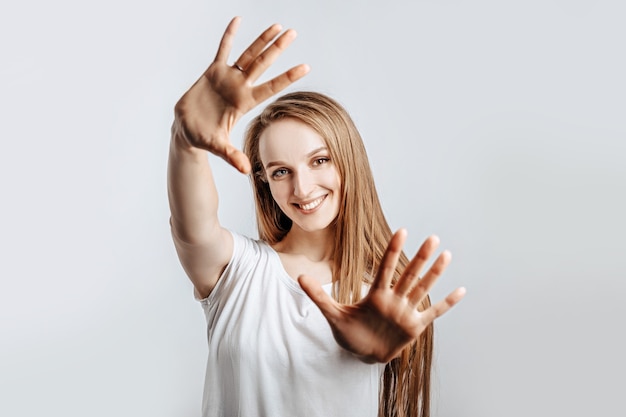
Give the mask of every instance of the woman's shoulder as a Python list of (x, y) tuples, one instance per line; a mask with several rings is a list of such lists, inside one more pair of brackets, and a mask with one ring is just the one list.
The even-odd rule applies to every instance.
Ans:
[(259, 254), (265, 253), (273, 251), (272, 247), (265, 241), (261, 239), (252, 237), (243, 233), (228, 229), (233, 237), (234, 247), (234, 253), (233, 259), (237, 253), (241, 255), (244, 254), (248, 255)]
[(233, 237), (233, 253), (231, 258), (226, 267), (225, 273), (241, 274), (245, 271), (250, 272), (259, 268), (266, 268), (275, 266), (278, 256), (276, 252), (269, 243), (264, 240), (235, 231), (229, 230)]
[(222, 272), (215, 287), (207, 300), (224, 297), (224, 293), (229, 293), (239, 286), (243, 285), (254, 276), (271, 266), (274, 262), (272, 254), (273, 249), (263, 240), (249, 236), (243, 233), (229, 229), (225, 229), (232, 235), (233, 241), (233, 252), (231, 258)]

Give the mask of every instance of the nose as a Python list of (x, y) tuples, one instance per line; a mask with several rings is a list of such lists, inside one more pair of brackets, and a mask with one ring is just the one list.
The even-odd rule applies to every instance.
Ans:
[(306, 170), (304, 170), (297, 173), (294, 177), (294, 196), (300, 199), (305, 199), (310, 196), (314, 189), (314, 183), (312, 174)]

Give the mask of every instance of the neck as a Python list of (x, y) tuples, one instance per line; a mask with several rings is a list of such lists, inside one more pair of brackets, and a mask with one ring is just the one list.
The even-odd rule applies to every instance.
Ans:
[(333, 243), (334, 239), (334, 229), (330, 227), (323, 230), (312, 232), (305, 231), (294, 225), (281, 241), (276, 244), (274, 248), (280, 252), (305, 256), (313, 261), (327, 261), (332, 260), (334, 247)]

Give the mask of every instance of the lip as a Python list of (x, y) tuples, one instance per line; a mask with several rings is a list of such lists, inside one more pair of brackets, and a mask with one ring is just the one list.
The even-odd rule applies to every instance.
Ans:
[[(293, 206), (299, 211), (303, 213), (310, 213), (314, 212), (321, 207), (327, 196), (328, 195), (323, 195), (321, 196), (310, 200), (306, 202), (298, 203), (293, 203)], [(314, 203), (318, 203), (313, 206), (313, 207), (306, 209), (303, 207)]]

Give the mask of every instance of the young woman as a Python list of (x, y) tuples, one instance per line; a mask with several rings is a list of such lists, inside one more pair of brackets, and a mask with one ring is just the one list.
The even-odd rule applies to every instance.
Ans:
[[(428, 292), (450, 261), (450, 254), (444, 250), (420, 276), (439, 245), (437, 237), (429, 236), (411, 261), (401, 252), (407, 231), (391, 232), (381, 209), (363, 143), (347, 112), (334, 100), (318, 93), (301, 92), (284, 95), (272, 103), (248, 126), (243, 153), (231, 144), (229, 134), (236, 122), (248, 111), (308, 73), (309, 67), (301, 64), (258, 86), (253, 84), (295, 37), (295, 32), (273, 25), (260, 35), (231, 66), (227, 61), (240, 18), (234, 18), (226, 30), (213, 63), (176, 105), (169, 159), (168, 180), (172, 233), (180, 261), (192, 282), (207, 317), (209, 354), (203, 403), (203, 416), (430, 416), (430, 379), (433, 339), (432, 321), (462, 299), (465, 291), (462, 287), (431, 307)], [(253, 239), (221, 227), (217, 214), (217, 194), (206, 152), (220, 156), (244, 174), (250, 174), (256, 203), (259, 239)]]

